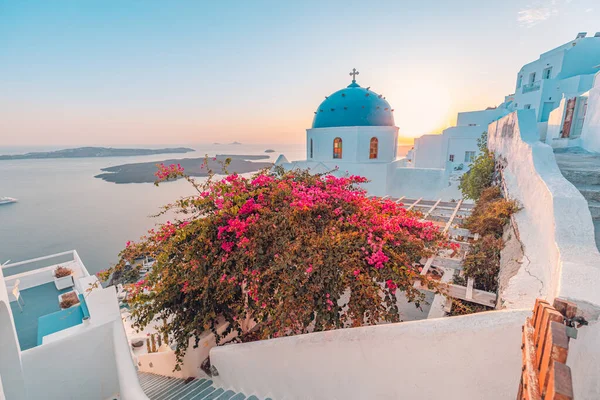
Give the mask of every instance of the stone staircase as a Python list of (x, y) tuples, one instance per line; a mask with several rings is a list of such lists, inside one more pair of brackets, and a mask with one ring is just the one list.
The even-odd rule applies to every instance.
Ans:
[(557, 163), (564, 177), (572, 183), (582, 194), (588, 202), (588, 206), (594, 223), (596, 245), (600, 250), (600, 154), (587, 152), (580, 148), (569, 148), (567, 149), (555, 149), (555, 155)]
[(138, 372), (139, 380), (142, 388), (150, 400), (251, 400), (260, 400), (255, 396), (247, 396), (242, 393), (237, 393), (231, 390), (226, 390), (214, 387), (212, 380), (204, 379), (179, 379), (155, 374)]

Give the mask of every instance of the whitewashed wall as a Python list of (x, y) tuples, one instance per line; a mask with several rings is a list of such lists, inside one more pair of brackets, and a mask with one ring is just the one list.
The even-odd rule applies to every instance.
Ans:
[(559, 106), (550, 113), (544, 141), (549, 145), (553, 147), (566, 147), (563, 143), (569, 139), (561, 139), (561, 131), (564, 118), (566, 103), (566, 99), (561, 99)]
[(218, 347), (211, 350), (211, 361), (220, 374), (213, 378), (218, 384), (244, 392), (277, 399), (374, 399), (477, 399), (496, 400), (514, 398), (517, 390), (521, 364), (521, 325), (530, 311), (512, 311), (482, 313), (461, 317), (425, 320), (358, 328), (336, 330), (237, 345)]
[(600, 304), (600, 293), (597, 289), (597, 284), (600, 280), (600, 254), (595, 246), (593, 224), (586, 200), (576, 188), (563, 177), (557, 165), (552, 148), (538, 140), (534, 110), (519, 110), (489, 125), (489, 147), (496, 155), (506, 160), (504, 174), (510, 197), (517, 199), (523, 208), (516, 216), (521, 239), (528, 259), (509, 285), (508, 292), (501, 294), (508, 307), (531, 307), (536, 297), (544, 297), (552, 299), (556, 296), (590, 306), (590, 312), (595, 313), (594, 309)]
[[(457, 126), (448, 128), (443, 131), (441, 135), (424, 135), (419, 138), (415, 139), (413, 162), (414, 168), (444, 168), (449, 167), (452, 169), (462, 164), (464, 169), (468, 168), (469, 162), (465, 162), (465, 153), (468, 151), (474, 151), (476, 155), (479, 154), (477, 141), (487, 129), (487, 124), (495, 119), (496, 113), (490, 114), (483, 111), (471, 112), (470, 120), (487, 121), (485, 125), (465, 126)], [(454, 155), (454, 161), (450, 161), (450, 155)]]
[(582, 147), (589, 151), (596, 152), (600, 152), (600, 73), (598, 73), (595, 78), (594, 87), (589, 92), (587, 110), (581, 137), (581, 141)]
[(387, 194), (393, 197), (402, 197), (413, 198), (436, 199), (441, 198), (446, 201), (463, 197), (455, 187), (449, 187), (449, 169), (404, 168), (399, 168), (394, 171), (393, 180), (387, 190)]
[[(450, 168), (455, 168), (462, 164), (464, 169), (468, 169), (470, 162), (465, 160), (466, 152), (474, 152), (476, 157), (479, 153), (479, 149), (477, 143), (477, 139), (479, 139), (485, 131), (487, 127), (463, 127), (449, 128), (449, 133), (447, 141), (446, 160)], [(454, 155), (454, 161), (450, 161), (450, 155)]]
[(60, 341), (50, 343), (27, 350), (22, 353), (24, 372), (29, 398), (34, 399), (59, 399), (63, 398), (82, 399), (106, 399), (119, 393), (117, 367), (114, 356), (112, 334), (112, 323), (108, 323), (95, 329), (89, 329), (84, 332)]
[(415, 168), (444, 168), (446, 160), (445, 145), (445, 138), (441, 135), (424, 135), (415, 139), (412, 163)]
[(576, 399), (600, 399), (600, 381), (598, 378), (600, 375), (600, 322), (596, 321), (579, 329), (577, 339), (571, 340), (569, 344), (569, 353), (567, 363), (571, 368), (574, 390)]
[[(398, 127), (378, 126), (359, 126), (357, 127), (345, 127), (325, 128), (307, 129), (307, 160), (340, 163), (380, 163), (391, 162), (395, 160), (397, 155), (398, 131)], [(338, 137), (342, 139), (342, 148), (343, 150), (342, 159), (333, 159), (333, 140)], [(379, 143), (378, 159), (369, 159), (370, 139), (377, 136)], [(311, 139), (313, 142), (313, 158), (310, 157), (310, 145)]]
[(384, 163), (380, 162), (376, 163), (353, 163), (349, 162), (341, 163), (337, 160), (324, 162), (310, 161), (297, 161), (281, 165), (287, 169), (309, 169), (313, 173), (322, 173), (334, 171), (337, 167), (338, 171), (333, 174), (340, 177), (348, 174), (362, 176), (370, 180), (361, 186), (371, 195), (383, 196), (389, 194), (387, 191), (388, 186), (393, 178), (394, 170), (401, 161), (390, 162)]
[(499, 108), (493, 108), (495, 109), (484, 110), (465, 112), (459, 112), (457, 118), (457, 126), (463, 126), (476, 125), (486, 127), (489, 123), (502, 117), (508, 113), (507, 109)]
[(526, 257), (519, 272), (509, 282), (507, 289), (500, 294), (507, 308), (531, 306), (536, 296), (552, 301), (556, 296), (577, 303), (580, 313), (591, 322), (590, 326), (580, 328), (579, 338), (571, 341), (568, 364), (572, 369), (575, 397), (581, 399), (600, 399), (600, 386), (596, 377), (600, 374), (600, 330), (598, 319), (600, 312), (600, 292), (597, 287), (600, 280), (600, 255), (594, 241), (594, 230), (587, 202), (576, 188), (563, 177), (557, 165), (551, 147), (538, 141), (535, 126), (535, 116), (533, 110), (523, 110), (511, 114), (496, 123), (490, 124), (489, 148), (506, 160), (505, 177), (509, 196), (518, 200), (523, 208), (515, 217)]
[(12, 313), (8, 294), (2, 271), (0, 268), (0, 398), (4, 397), (9, 400), (16, 400), (25, 398), (25, 389), (20, 356), (20, 349), (13, 321)]

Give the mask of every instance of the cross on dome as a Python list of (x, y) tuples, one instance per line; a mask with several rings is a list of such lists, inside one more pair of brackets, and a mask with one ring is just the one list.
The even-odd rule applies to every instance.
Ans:
[(355, 83), (356, 81), (356, 75), (360, 74), (358, 73), (360, 72), (355, 69), (357, 68), (353, 68), (352, 72), (349, 73), (350, 76), (352, 76), (352, 83)]

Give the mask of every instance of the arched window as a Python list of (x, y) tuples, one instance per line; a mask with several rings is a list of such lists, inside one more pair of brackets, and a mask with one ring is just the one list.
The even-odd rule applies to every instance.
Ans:
[(342, 159), (342, 139), (338, 137), (334, 139), (333, 146), (333, 158), (336, 159)]
[(310, 139), (310, 157), (312, 160), (313, 156), (313, 139)]
[(372, 137), (370, 141), (370, 151), (369, 158), (372, 159), (377, 159), (378, 157), (378, 140), (376, 137)]

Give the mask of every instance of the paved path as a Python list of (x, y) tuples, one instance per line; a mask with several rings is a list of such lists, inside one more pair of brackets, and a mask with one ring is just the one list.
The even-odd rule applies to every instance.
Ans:
[(576, 186), (586, 199), (592, 216), (595, 230), (595, 238), (597, 247), (600, 249), (600, 154), (596, 153), (590, 153), (580, 148), (571, 148), (567, 149), (555, 149), (555, 155), (557, 163), (564, 177)]

